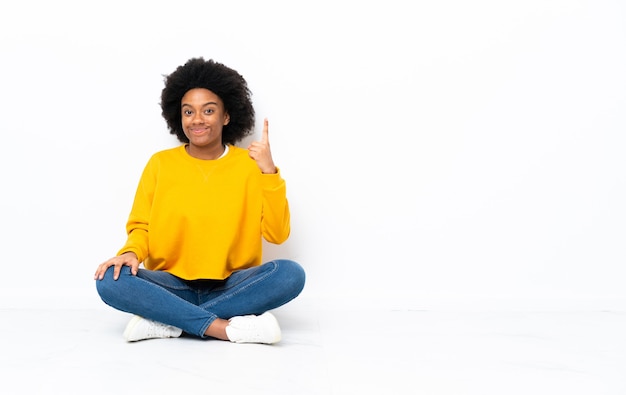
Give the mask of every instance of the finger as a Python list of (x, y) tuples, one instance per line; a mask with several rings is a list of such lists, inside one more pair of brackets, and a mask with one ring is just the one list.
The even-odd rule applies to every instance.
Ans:
[(94, 279), (101, 280), (103, 279), (107, 269), (108, 269), (109, 266), (105, 263), (99, 265), (94, 275)]
[(121, 270), (122, 265), (115, 265), (114, 268), (114, 277), (113, 275), (114, 280), (117, 280), (119, 277)]
[(268, 120), (266, 117), (264, 120), (264, 124), (263, 128), (261, 141), (264, 143), (268, 143)]

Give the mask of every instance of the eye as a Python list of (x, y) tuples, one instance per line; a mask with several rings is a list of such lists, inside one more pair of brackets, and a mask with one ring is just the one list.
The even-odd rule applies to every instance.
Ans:
[(214, 111), (214, 110), (209, 108), (210, 109), (207, 109), (203, 112), (208, 115), (209, 115), (215, 112)]
[(184, 109), (186, 110), (183, 110), (183, 115), (188, 116), (190, 116), (192, 113), (192, 111), (188, 109)]

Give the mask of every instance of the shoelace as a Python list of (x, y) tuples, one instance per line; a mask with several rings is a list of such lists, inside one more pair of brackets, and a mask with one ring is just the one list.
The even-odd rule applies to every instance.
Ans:
[(161, 337), (170, 336), (172, 332), (171, 328), (167, 325), (162, 323), (148, 320), (150, 324), (148, 329), (146, 332), (148, 336), (153, 337)]

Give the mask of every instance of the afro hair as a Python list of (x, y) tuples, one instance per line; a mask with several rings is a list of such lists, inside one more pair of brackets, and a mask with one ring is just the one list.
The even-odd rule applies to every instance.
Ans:
[(222, 128), (222, 143), (233, 145), (252, 133), (255, 121), (255, 113), (251, 99), (252, 94), (248, 87), (245, 79), (236, 71), (211, 59), (205, 60), (200, 57), (190, 59), (183, 65), (177, 67), (175, 71), (165, 77), (165, 86), (162, 91), (160, 104), (163, 116), (171, 134), (176, 135), (179, 141), (183, 143), (189, 142), (182, 128), (181, 101), (186, 92), (195, 88), (204, 88), (210, 90), (222, 100), (226, 111), (230, 117), (230, 122)]

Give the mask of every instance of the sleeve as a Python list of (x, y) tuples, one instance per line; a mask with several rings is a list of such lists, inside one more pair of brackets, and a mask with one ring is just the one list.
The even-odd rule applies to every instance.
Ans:
[(140, 262), (142, 262), (148, 257), (149, 251), (148, 236), (149, 222), (155, 187), (156, 185), (156, 161), (153, 156), (144, 169), (139, 182), (130, 214), (126, 226), (127, 240), (124, 246), (119, 250), (118, 255), (128, 252), (134, 252)]
[(285, 180), (281, 177), (279, 168), (275, 174), (262, 174), (261, 177), (263, 207), (261, 227), (262, 235), (265, 240), (271, 243), (280, 244), (288, 239), (290, 232), (290, 212), (288, 202), (286, 195), (286, 185)]

